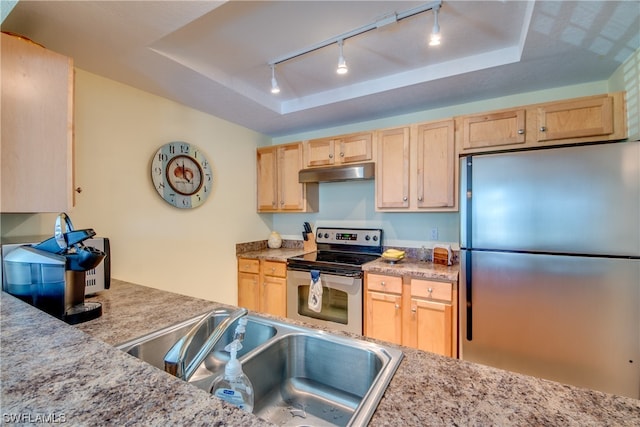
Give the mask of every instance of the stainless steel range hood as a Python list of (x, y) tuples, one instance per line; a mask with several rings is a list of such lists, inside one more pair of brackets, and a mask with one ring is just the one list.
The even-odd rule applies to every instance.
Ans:
[(299, 183), (305, 183), (334, 182), (360, 180), (369, 180), (374, 178), (375, 170), (375, 164), (371, 162), (349, 165), (343, 165), (320, 168), (304, 169), (299, 171)]

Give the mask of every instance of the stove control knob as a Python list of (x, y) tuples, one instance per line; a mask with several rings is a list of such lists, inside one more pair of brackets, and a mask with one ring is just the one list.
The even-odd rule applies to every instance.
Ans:
[(329, 234), (327, 233), (325, 233), (324, 236), (325, 239), (329, 238)]
[(366, 235), (365, 238), (366, 241), (368, 241), (372, 238), (368, 235)]
[(377, 241), (378, 239), (378, 237), (374, 235), (373, 238), (374, 241)]

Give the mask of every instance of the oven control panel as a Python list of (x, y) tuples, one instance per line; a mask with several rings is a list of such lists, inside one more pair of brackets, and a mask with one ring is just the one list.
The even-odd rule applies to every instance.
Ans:
[(352, 229), (342, 228), (321, 228), (319, 227), (316, 232), (316, 242), (319, 244), (346, 245), (370, 246), (375, 247), (381, 246), (382, 236), (382, 229), (362, 229), (356, 228)]

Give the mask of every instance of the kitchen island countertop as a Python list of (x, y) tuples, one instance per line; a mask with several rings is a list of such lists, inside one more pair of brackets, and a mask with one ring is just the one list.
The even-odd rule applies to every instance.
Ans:
[[(103, 303), (103, 317), (72, 327), (4, 293), (0, 299), (1, 321), (1, 345), (0, 349), (2, 417), (4, 423), (35, 423), (46, 419), (76, 425), (225, 425), (266, 426), (271, 424), (226, 404), (210, 395), (116, 349), (114, 345), (224, 305), (112, 279), (112, 288), (89, 299)], [(402, 347), (404, 358), (370, 422), (371, 426), (482, 425), (560, 425), (565, 426), (640, 425), (640, 400), (632, 399), (569, 386)]]

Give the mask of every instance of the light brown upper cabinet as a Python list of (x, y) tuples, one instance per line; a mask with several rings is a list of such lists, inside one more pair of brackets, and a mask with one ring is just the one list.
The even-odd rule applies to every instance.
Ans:
[(369, 161), (372, 159), (372, 132), (364, 132), (360, 133), (312, 140), (307, 141), (305, 145), (306, 150), (305, 163), (306, 167), (330, 166), (336, 164), (355, 163)]
[(2, 144), (1, 177), (1, 213), (16, 212), (33, 213), (42, 212), (64, 212), (74, 206), (73, 157), (73, 117), (74, 72), (72, 59), (46, 49), (26, 39), (1, 33), (1, 140)]
[(318, 208), (318, 184), (300, 184), (298, 175), (303, 163), (303, 147), (301, 142), (296, 143), (257, 148), (257, 212), (315, 212)]
[(626, 112), (624, 108), (624, 93), (594, 96), (581, 99), (557, 102), (537, 106), (535, 113), (537, 119), (536, 126), (536, 141), (541, 142), (553, 142), (565, 140), (573, 140), (587, 138), (622, 139), (626, 137)]
[(517, 108), (456, 117), (456, 140), (461, 154), (523, 148), (571, 144), (589, 142), (622, 140), (627, 137), (625, 92), (612, 93), (532, 105)]
[(453, 211), (457, 208), (455, 187), (456, 175), (454, 121), (451, 119), (383, 130), (377, 133), (376, 206), (377, 211)]
[(462, 117), (462, 146), (463, 150), (478, 148), (491, 147), (503, 145), (524, 144), (526, 131), (525, 122), (526, 113), (524, 108), (519, 109), (507, 110), (485, 114), (486, 113), (466, 116)]

